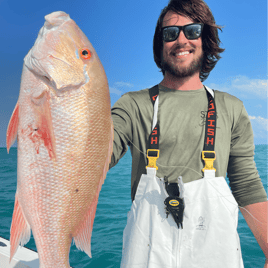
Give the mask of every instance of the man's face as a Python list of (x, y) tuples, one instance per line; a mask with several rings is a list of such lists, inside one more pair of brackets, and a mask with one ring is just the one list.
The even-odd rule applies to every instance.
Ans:
[[(179, 77), (189, 77), (197, 73), (199, 74), (202, 66), (203, 58), (202, 43), (201, 36), (197, 39), (193, 40), (188, 40), (184, 34), (182, 30), (178, 37), (175, 41), (169, 42), (163, 42), (162, 61), (162, 67), (165, 71), (174, 76)], [(179, 15), (172, 11), (168, 11), (164, 18), (163, 22), (162, 27), (171, 26), (182, 26), (195, 22), (190, 19), (186, 17)]]

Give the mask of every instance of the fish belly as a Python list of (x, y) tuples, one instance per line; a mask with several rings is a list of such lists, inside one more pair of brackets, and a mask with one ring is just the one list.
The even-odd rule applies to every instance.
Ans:
[[(26, 117), (20, 121), (18, 140), (18, 175), (17, 196), (26, 220), (32, 229), (40, 260), (41, 267), (69, 267), (69, 254), (71, 242), (73, 237), (77, 246), (91, 256), (91, 236), (99, 192), (107, 171), (110, 160), (113, 131), (110, 111), (106, 95), (90, 101), (89, 96), (81, 89), (80, 91), (70, 91), (64, 96), (51, 98), (50, 102), (53, 130), (55, 137), (55, 149), (56, 159), (52, 158), (43, 140), (38, 139), (36, 132), (30, 124), (30, 119)], [(23, 111), (23, 101), (20, 101), (21, 111)]]

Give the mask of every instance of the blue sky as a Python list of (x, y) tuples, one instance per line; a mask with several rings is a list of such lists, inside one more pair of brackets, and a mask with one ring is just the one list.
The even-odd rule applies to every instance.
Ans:
[[(152, 42), (157, 19), (162, 9), (169, 2), (166, 0), (138, 0), (134, 1), (112, 0), (82, 0), (78, 1), (68, 0), (25, 1), (13, 0), (0, 0), (0, 89), (1, 93), (0, 104), (0, 147), (5, 147), (6, 141), (6, 131), (9, 120), (18, 98), (23, 59), (33, 45), (38, 33), (44, 22), (44, 16), (55, 11), (65, 11), (75, 21), (91, 42), (95, 48), (106, 72), (109, 83), (112, 105), (126, 92), (143, 89), (155, 85), (163, 79), (153, 59)], [(267, 2), (263, 0), (259, 1), (247, 0), (228, 0), (222, 1), (208, 0), (206, 1), (213, 13), (217, 24), (224, 26), (220, 36), (222, 47), (226, 49), (218, 63), (204, 84), (212, 88), (230, 93), (243, 101), (250, 117), (254, 132), (255, 144), (263, 144), (267, 142)]]

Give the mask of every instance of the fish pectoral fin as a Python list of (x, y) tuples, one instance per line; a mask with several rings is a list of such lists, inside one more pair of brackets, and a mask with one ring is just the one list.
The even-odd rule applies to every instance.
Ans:
[(10, 119), (7, 130), (6, 136), (6, 140), (7, 152), (9, 153), (10, 148), (14, 143), (17, 137), (18, 130), (19, 118), (19, 106), (18, 101), (17, 103)]
[(36, 131), (38, 133), (36, 133), (40, 140), (42, 140), (44, 145), (46, 148), (51, 159), (56, 159), (55, 140), (54, 132), (53, 129), (51, 111), (49, 99), (49, 94), (46, 90), (38, 97), (39, 100), (34, 107), (35, 111)]
[(15, 202), (12, 220), (10, 232), (10, 263), (20, 243), (23, 246), (25, 244), (30, 240), (31, 232), (30, 226), (26, 219), (25, 219), (21, 206), (19, 202), (16, 194), (15, 198)]

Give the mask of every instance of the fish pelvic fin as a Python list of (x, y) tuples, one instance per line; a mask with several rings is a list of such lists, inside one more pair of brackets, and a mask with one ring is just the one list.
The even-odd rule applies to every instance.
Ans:
[(19, 244), (22, 246), (27, 243), (30, 239), (31, 233), (30, 225), (29, 224), (25, 218), (20, 204), (18, 198), (16, 193), (15, 200), (15, 202), (12, 220), (10, 232), (10, 259), (10, 263), (12, 259), (18, 248)]
[(102, 176), (99, 182), (99, 183), (95, 196), (88, 212), (78, 231), (78, 233), (73, 237), (76, 247), (81, 250), (85, 252), (90, 258), (92, 257), (91, 252), (91, 238), (94, 220), (98, 201), (99, 193), (106, 177), (107, 172), (109, 169), (109, 164), (111, 161), (111, 157), (113, 148), (114, 130), (112, 120), (111, 121), (111, 129), (110, 138), (107, 155), (106, 161), (104, 167)]
[(6, 140), (7, 152), (9, 153), (10, 148), (14, 143), (17, 137), (18, 130), (19, 118), (19, 106), (18, 101), (11, 116), (8, 126), (6, 136)]

